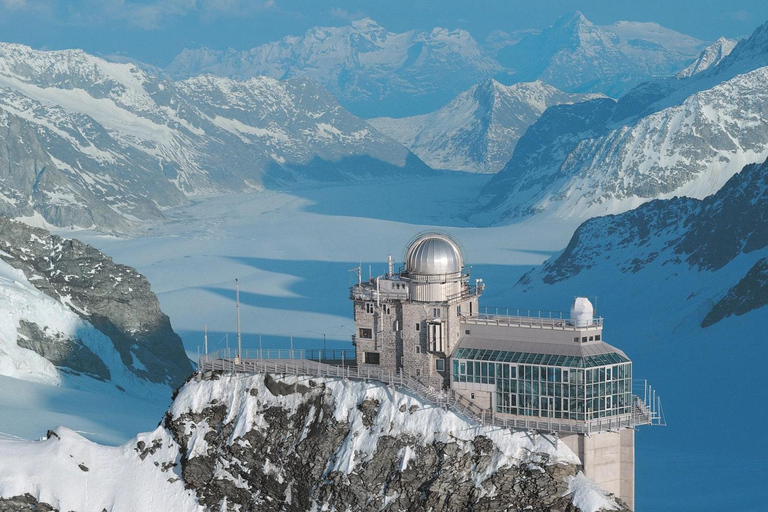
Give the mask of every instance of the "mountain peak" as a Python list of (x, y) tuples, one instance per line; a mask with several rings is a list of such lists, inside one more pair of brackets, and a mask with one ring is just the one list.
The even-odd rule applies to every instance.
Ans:
[(352, 20), (350, 23), (351, 26), (357, 30), (364, 30), (368, 31), (375, 30), (380, 30), (384, 28), (370, 17), (365, 17), (360, 19)]
[(578, 27), (582, 25), (593, 25), (580, 11), (573, 11), (575, 12), (566, 13), (560, 16), (555, 23), (554, 26), (558, 28), (563, 28)]

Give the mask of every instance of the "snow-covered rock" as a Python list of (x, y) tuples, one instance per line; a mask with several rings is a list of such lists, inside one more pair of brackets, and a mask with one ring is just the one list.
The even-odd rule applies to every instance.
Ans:
[(511, 36), (518, 41), (500, 48), (497, 57), (500, 63), (514, 72), (514, 79), (520, 81), (542, 80), (564, 91), (577, 92), (601, 92), (617, 98), (639, 83), (655, 78), (673, 75), (695, 58), (705, 46), (704, 42), (653, 23), (621, 21), (609, 26), (598, 26), (587, 20), (581, 12), (561, 16), (553, 25), (537, 33)]
[(509, 161), (518, 140), (530, 125), (550, 106), (565, 103), (574, 103), (590, 99), (595, 96), (565, 93), (541, 81), (504, 86), (492, 78), (460, 94), (444, 107), (428, 114), (405, 118), (379, 118), (368, 120), (376, 129), (402, 143), (432, 168), (483, 173), (496, 173)]
[(725, 57), (729, 55), (739, 41), (720, 37), (716, 42), (704, 49), (696, 60), (676, 75), (677, 78), (687, 78), (692, 76), (720, 63)]
[(0, 439), (0, 505), (11, 498), (45, 503), (62, 510), (227, 510), (302, 511), (319, 510), (408, 510), (417, 508), (438, 511), (496, 510), (498, 506), (537, 511), (556, 510), (627, 510), (581, 474), (577, 456), (553, 436), (475, 426), (451, 412), (435, 407), (408, 393), (372, 382), (270, 375), (212, 375), (190, 380), (179, 392), (161, 425), (155, 431), (141, 434), (121, 447), (108, 448), (91, 443), (61, 427), (39, 442)]
[(161, 220), (165, 209), (184, 204), (189, 196), (217, 192), (259, 190), (267, 184), (282, 185), (303, 180), (326, 181), (424, 171), (429, 169), (398, 143), (382, 135), (338, 105), (332, 95), (307, 79), (280, 81), (262, 76), (242, 81), (208, 76), (173, 82), (163, 72), (138, 64), (109, 62), (78, 50), (40, 51), (16, 44), (0, 44), (0, 132), (5, 142), (0, 149), (0, 213), (39, 223), (43, 220), (55, 225), (128, 232), (143, 222)]
[[(578, 227), (566, 249), (526, 275), (508, 292), (512, 301), (547, 308), (557, 306), (553, 298), (576, 295), (595, 297), (596, 314), (604, 318), (604, 329), (610, 332), (612, 343), (631, 354), (635, 371), (648, 378), (661, 397), (670, 428), (638, 430), (638, 452), (654, 451), (653, 461), (638, 463), (638, 508), (656, 510), (757, 509), (763, 496), (725, 490), (740, 486), (744, 489), (762, 488), (765, 479), (760, 471), (768, 455), (768, 447), (745, 442), (742, 436), (724, 435), (721, 428), (707, 428), (729, 411), (741, 411), (753, 422), (760, 424), (768, 418), (763, 408), (766, 352), (765, 327), (768, 323), (768, 280), (765, 275), (768, 250), (768, 163), (748, 165), (717, 193), (703, 200), (680, 198), (652, 201), (626, 213), (590, 219)], [(684, 478), (669, 479), (669, 467), (684, 464)], [(718, 486), (709, 486), (713, 472), (718, 473)], [(720, 380), (734, 374), (735, 384)], [(717, 449), (702, 451), (703, 446)]]
[(0, 375), (53, 385), (61, 384), (63, 374), (87, 377), (109, 382), (121, 389), (139, 395), (167, 395), (184, 381), (192, 370), (179, 337), (173, 331), (146, 279), (131, 268), (117, 264), (94, 248), (74, 240), (67, 240), (0, 216)]
[(485, 211), (476, 218), (488, 222), (546, 211), (561, 217), (583, 218), (626, 211), (654, 198), (668, 198), (676, 195), (703, 198), (715, 192), (746, 164), (764, 160), (768, 154), (768, 94), (763, 86), (768, 78), (768, 67), (746, 68), (761, 61), (756, 48), (762, 48), (768, 61), (768, 47), (760, 44), (768, 32), (768, 24), (757, 30), (750, 38), (739, 43), (732, 53), (715, 66), (685, 79), (643, 84), (618, 101), (597, 100), (570, 106), (566, 105), (549, 108), (520, 140), (510, 160), (484, 190)]
[(660, 76), (672, 76), (696, 58), (705, 45), (702, 41), (651, 23), (619, 22), (610, 26), (595, 26), (580, 13), (563, 16), (556, 24), (541, 31), (532, 30), (510, 34), (495, 30), (484, 43), (478, 43), (467, 31), (435, 28), (430, 31), (389, 32), (368, 17), (340, 27), (313, 27), (301, 36), (291, 36), (247, 50), (184, 49), (167, 68), (176, 78), (206, 73), (241, 78), (263, 75), (282, 79), (288, 77), (308, 77), (330, 90), (346, 108), (363, 117), (403, 117), (426, 114), (440, 108), (460, 93), (490, 77), (495, 77), (506, 83), (542, 80), (562, 90), (573, 92), (599, 92), (617, 96), (639, 83)]
[[(760, 164), (750, 164), (734, 176), (716, 193), (702, 200), (680, 197), (667, 200), (655, 200), (623, 214), (590, 219), (580, 226), (563, 252), (521, 278), (519, 285), (529, 289), (541, 284), (552, 285), (574, 279), (581, 274), (614, 271), (626, 275), (641, 274), (648, 280), (650, 268), (661, 269), (655, 280), (684, 280), (679, 274), (699, 274), (702, 282), (685, 283), (696, 288), (681, 291), (690, 294), (688, 299), (705, 307), (697, 321), (706, 327), (733, 315), (741, 315), (768, 306), (768, 282), (766, 278), (766, 260), (768, 249), (768, 160)], [(703, 295), (700, 286), (707, 290)]]
[(342, 27), (313, 27), (301, 36), (291, 36), (241, 52), (231, 49), (222, 51), (205, 48), (183, 50), (167, 68), (172, 75), (180, 78), (206, 73), (239, 78), (269, 76), (274, 78), (307, 77), (324, 86), (335, 95), (346, 108), (365, 117), (388, 115), (401, 116), (430, 111), (444, 104), (461, 91), (501, 71), (501, 67), (467, 31), (437, 28), (427, 31), (390, 32), (367, 17)]

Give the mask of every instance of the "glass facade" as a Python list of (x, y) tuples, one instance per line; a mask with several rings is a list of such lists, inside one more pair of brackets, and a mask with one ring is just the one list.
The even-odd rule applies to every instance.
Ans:
[(631, 362), (625, 357), (616, 353), (583, 357), (467, 349), (459, 349), (452, 361), (452, 380), (457, 383), (472, 383), (492, 386), (494, 396), (493, 401), (496, 413), (580, 420), (587, 420), (631, 413), (632, 402), (632, 375)]

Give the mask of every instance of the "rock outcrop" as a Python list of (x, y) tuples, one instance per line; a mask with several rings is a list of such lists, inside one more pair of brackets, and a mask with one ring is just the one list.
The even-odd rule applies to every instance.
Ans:
[[(212, 374), (186, 384), (162, 424), (179, 445), (181, 477), (187, 487), (195, 491), (201, 504), (212, 510), (325, 510), (386, 511), (421, 510), (443, 511), (490, 510), (576, 511), (579, 504), (572, 502), (575, 487), (582, 479), (577, 458), (555, 438), (536, 434), (514, 433), (474, 426), (450, 412), (432, 406), (414, 397), (374, 383), (281, 376), (238, 376)], [(620, 505), (600, 492), (597, 497), (617, 510)]]
[[(109, 338), (119, 354), (123, 364), (139, 378), (176, 388), (192, 373), (192, 367), (184, 351), (181, 340), (171, 327), (170, 320), (160, 309), (160, 305), (146, 278), (130, 267), (113, 262), (110, 258), (93, 247), (76, 240), (63, 238), (0, 216), (0, 259), (23, 272), (29, 282), (36, 288), (64, 305)], [(18, 327), (18, 345), (36, 352), (57, 366), (105, 380), (111, 378), (107, 366), (90, 348), (75, 339), (66, 339), (38, 324), (22, 321)]]
[[(178, 392), (162, 423), (152, 432), (143, 433), (120, 447), (108, 447), (89, 442), (71, 430), (60, 427), (39, 442), (0, 438), (0, 511), (61, 510), (84, 512), (94, 510), (254, 511), (273, 512), (333, 510), (366, 511), (533, 511), (590, 512), (628, 509), (582, 475), (577, 457), (553, 436), (480, 427), (407, 393), (378, 383), (325, 378), (210, 373), (193, 377)], [(80, 492), (87, 474), (89, 493)]]

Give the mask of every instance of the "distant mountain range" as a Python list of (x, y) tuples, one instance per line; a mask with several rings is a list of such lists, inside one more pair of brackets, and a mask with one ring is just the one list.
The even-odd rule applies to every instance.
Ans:
[(565, 93), (543, 82), (521, 83), (505, 86), (493, 79), (489, 79), (460, 94), (445, 106), (429, 114), (405, 118), (379, 118), (368, 120), (376, 129), (400, 142), (433, 168), (483, 173), (497, 173), (510, 158), (518, 140), (549, 106), (567, 103), (575, 103), (591, 99), (596, 96)]
[(607, 26), (597, 26), (585, 18), (580, 12), (561, 16), (555, 24), (541, 31), (513, 37), (512, 43), (499, 49), (497, 59), (505, 68), (514, 70), (513, 78), (517, 81), (524, 81), (540, 79), (564, 91), (577, 92), (600, 92), (613, 97), (619, 97), (636, 85), (650, 79), (674, 75), (694, 59), (706, 45), (700, 40), (665, 28), (655, 23), (646, 23), (623, 21)]
[(428, 167), (398, 143), (382, 135), (344, 109), (329, 92), (304, 77), (285, 81), (262, 77), (242, 81), (204, 75), (174, 82), (156, 69), (129, 63), (111, 63), (78, 50), (38, 51), (22, 45), (0, 43), (0, 132), (5, 143), (0, 148), (0, 213), (23, 218), (32, 223), (98, 229), (121, 233), (130, 232), (141, 223), (163, 219), (163, 210), (186, 203), (188, 197), (204, 193), (259, 190), (266, 185), (282, 185), (305, 180), (327, 181), (430, 172)]
[(347, 109), (363, 117), (404, 117), (428, 113), (442, 107), (460, 93), (492, 76), (504, 84), (542, 80), (564, 91), (602, 93), (617, 97), (638, 83), (654, 78), (675, 75), (695, 59), (707, 43), (651, 23), (622, 22), (609, 26), (595, 26), (579, 12), (562, 16), (554, 25), (543, 30), (512, 34), (497, 31), (484, 42), (478, 42), (466, 31), (437, 28), (427, 31), (390, 32), (367, 17), (342, 27), (315, 27), (300, 36), (291, 36), (243, 51), (202, 48), (183, 50), (169, 66), (168, 71), (178, 79), (205, 73), (237, 78), (264, 76), (276, 78), (308, 77), (331, 91)]
[(715, 192), (746, 164), (764, 160), (768, 155), (768, 94), (762, 84), (768, 79), (768, 27), (766, 23), (716, 65), (682, 79), (674, 78), (642, 84), (618, 100), (598, 99), (574, 105), (555, 106), (547, 110), (519, 141), (510, 160), (483, 191), (484, 211), (474, 217), (477, 222), (492, 222), (545, 212), (559, 216), (583, 218), (625, 211), (651, 199), (679, 195), (703, 198)]
[(467, 31), (438, 28), (428, 31), (389, 32), (371, 19), (365, 18), (341, 27), (313, 27), (301, 36), (291, 36), (241, 52), (231, 49), (223, 51), (204, 48), (183, 50), (170, 65), (167, 70), (178, 79), (205, 73), (242, 79), (257, 76), (267, 76), (279, 79), (298, 77), (309, 78), (331, 91), (347, 109), (365, 117), (386, 115), (401, 116), (418, 111), (428, 111), (443, 105), (458, 93), (481, 81), (502, 71), (502, 67)]

